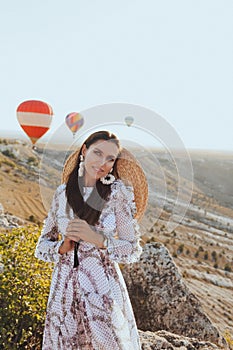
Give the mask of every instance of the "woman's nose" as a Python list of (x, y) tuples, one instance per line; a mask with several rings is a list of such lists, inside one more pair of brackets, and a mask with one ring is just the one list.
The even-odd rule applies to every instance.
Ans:
[(100, 166), (103, 167), (106, 165), (107, 161), (104, 157), (100, 160)]

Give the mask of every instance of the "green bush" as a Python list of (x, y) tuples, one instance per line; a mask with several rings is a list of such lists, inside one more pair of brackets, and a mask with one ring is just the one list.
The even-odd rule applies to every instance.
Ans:
[(29, 158), (28, 156), (27, 162), (29, 165), (38, 166), (39, 164), (39, 162), (37, 158), (30, 156)]
[(28, 227), (14, 229), (10, 231), (0, 232), (0, 307), (0, 349), (10, 350), (21, 349), (39, 350), (41, 347), (42, 336), (48, 295), (51, 276), (51, 269), (52, 265), (39, 260), (34, 257), (35, 247), (40, 234), (40, 228), (37, 226), (28, 226)]

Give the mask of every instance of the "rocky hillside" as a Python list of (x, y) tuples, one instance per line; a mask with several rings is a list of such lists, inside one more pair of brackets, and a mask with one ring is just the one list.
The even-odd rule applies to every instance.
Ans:
[[(161, 243), (166, 247), (187, 287), (199, 301), (204, 311), (212, 323), (219, 331), (221, 336), (227, 332), (233, 334), (233, 240), (233, 168), (232, 155), (228, 154), (201, 152), (190, 152), (194, 176), (192, 184), (189, 178), (185, 178), (185, 170), (183, 179), (178, 179), (176, 166), (179, 162), (179, 167), (185, 169), (186, 165), (181, 156), (174, 162), (168, 154), (154, 150), (150, 155), (138, 152), (136, 156), (143, 166), (148, 179), (150, 192), (149, 201), (146, 213), (141, 223), (144, 244), (156, 242)], [(26, 222), (42, 222), (46, 214), (55, 187), (60, 183), (61, 171), (64, 161), (68, 155), (66, 151), (56, 148), (45, 151), (42, 146), (34, 151), (30, 145), (19, 140), (1, 140), (0, 147), (0, 182), (1, 186), (0, 199), (4, 213), (2, 217), (1, 227), (14, 226), (17, 220), (10, 221), (10, 214), (22, 219)], [(181, 224), (179, 216), (171, 216), (175, 206), (179, 180), (182, 180), (181, 202), (185, 203), (191, 190), (192, 194), (190, 203)], [(171, 232), (167, 227), (167, 222), (172, 219), (176, 227)], [(7, 214), (9, 221), (5, 220)]]

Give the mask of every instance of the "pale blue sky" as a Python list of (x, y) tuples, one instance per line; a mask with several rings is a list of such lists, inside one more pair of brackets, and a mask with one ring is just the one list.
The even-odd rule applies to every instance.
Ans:
[[(24, 136), (16, 118), (16, 108), (23, 100), (34, 99), (43, 100), (51, 104), (55, 113), (49, 134), (57, 129), (64, 121), (65, 116), (71, 111), (82, 111), (97, 105), (120, 102), (139, 105), (151, 109), (163, 117), (175, 129), (187, 148), (233, 150), (233, 0), (227, 0), (97, 0), (6, 0), (0, 0), (1, 5), (0, 18), (0, 41), (1, 53), (0, 57), (1, 75), (0, 81), (1, 119), (1, 130), (17, 131)], [(150, 125), (144, 125), (150, 130)]]

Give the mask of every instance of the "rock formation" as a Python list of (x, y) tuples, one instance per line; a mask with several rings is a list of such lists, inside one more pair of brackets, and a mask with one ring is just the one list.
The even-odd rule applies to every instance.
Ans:
[(165, 246), (159, 243), (151, 243), (145, 245), (139, 262), (124, 266), (122, 271), (128, 288), (136, 319), (138, 328), (144, 331), (156, 331), (163, 330), (187, 337), (196, 338), (203, 341), (208, 341), (217, 344), (221, 346), (225, 345), (225, 340), (221, 336), (217, 328), (212, 324), (210, 320), (204, 312), (198, 299), (189, 290), (186, 286), (178, 269)]
[(144, 332), (139, 330), (139, 334), (142, 346), (142, 350), (200, 350), (219, 350), (220, 348), (214, 344), (207, 341), (202, 341), (195, 338), (190, 338), (181, 336), (164, 331), (150, 332), (151, 331)]
[(24, 221), (21, 219), (17, 217), (4, 212), (4, 209), (2, 204), (0, 202), (0, 228), (13, 228), (18, 227), (24, 224)]

